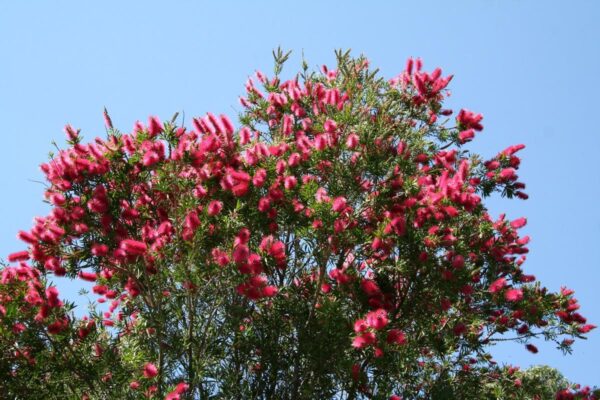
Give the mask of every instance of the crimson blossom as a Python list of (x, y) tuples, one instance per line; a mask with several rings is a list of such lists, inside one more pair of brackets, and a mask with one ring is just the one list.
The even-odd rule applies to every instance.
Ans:
[[(237, 127), (227, 116), (208, 113), (185, 126), (153, 116), (127, 133), (117, 130), (105, 111), (106, 136), (85, 143), (77, 129), (65, 127), (69, 145), (41, 166), (48, 184), (44, 197), (53, 208), (46, 217), (37, 217), (32, 229), (17, 233), (26, 246), (8, 257), (0, 279), (0, 389), (8, 398), (313, 399), (535, 398), (537, 388), (526, 385), (518, 368), (495, 364), (488, 350), (496, 341), (515, 340), (535, 354), (537, 338), (553, 341), (564, 352), (593, 328), (577, 310), (579, 306), (570, 289), (550, 292), (523, 270), (530, 237), (519, 235), (527, 220), (490, 215), (482, 201), (496, 191), (509, 198), (528, 199), (518, 175), (522, 145), (509, 146), (488, 161), (469, 150), (468, 144), (483, 134), (482, 114), (464, 109), (453, 111), (443, 106), (452, 76), (444, 76), (440, 68), (425, 73), (420, 59), (409, 59), (403, 72), (389, 80), (382, 79), (365, 58), (337, 52), (337, 68), (311, 72), (304, 63), (302, 71), (286, 81), (281, 78), (282, 66), (289, 56), (277, 50), (274, 77), (258, 73), (248, 80)], [(93, 282), (89, 314), (76, 317), (73, 305), (60, 299), (53, 277)], [(556, 398), (596, 398), (591, 388), (562, 387)]]

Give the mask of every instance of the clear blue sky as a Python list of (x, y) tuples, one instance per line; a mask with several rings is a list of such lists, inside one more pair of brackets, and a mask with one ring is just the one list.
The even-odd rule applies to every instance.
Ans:
[[(401, 71), (407, 56), (422, 56), (427, 68), (440, 67), (453, 74), (451, 106), (469, 108), (484, 114), (485, 129), (474, 147), (488, 157), (511, 144), (526, 143), (521, 174), (531, 197), (527, 202), (493, 199), (488, 205), (494, 214), (505, 211), (512, 217), (528, 216), (527, 234), (532, 235), (531, 253), (525, 267), (553, 291), (564, 284), (576, 290), (585, 317), (600, 326), (600, 213), (599, 134), (597, 124), (600, 84), (600, 1), (500, 0), (460, 1), (199, 1), (0, 1), (0, 114), (3, 155), (0, 159), (0, 257), (23, 247), (15, 238), (17, 230), (30, 227), (33, 216), (48, 212), (42, 201), (43, 188), (38, 165), (46, 160), (52, 139), (64, 144), (63, 126), (67, 122), (80, 129), (88, 139), (103, 135), (102, 107), (108, 107), (115, 126), (128, 131), (136, 120), (155, 114), (165, 120), (180, 110), (191, 116), (211, 111), (235, 116), (246, 78), (257, 69), (272, 72), (271, 50), (279, 45), (296, 51), (287, 71), (297, 69), (302, 49), (311, 66), (333, 63), (335, 48), (350, 48), (365, 55), (389, 78)], [(499, 361), (525, 365), (545, 363), (559, 368), (570, 379), (589, 384), (600, 384), (597, 362), (600, 354), (600, 333), (594, 330), (587, 342), (577, 342), (572, 356), (564, 357), (551, 346), (542, 346), (539, 354), (531, 355), (520, 346), (504, 346), (493, 351)], [(61, 285), (62, 291), (74, 299), (78, 288)]]

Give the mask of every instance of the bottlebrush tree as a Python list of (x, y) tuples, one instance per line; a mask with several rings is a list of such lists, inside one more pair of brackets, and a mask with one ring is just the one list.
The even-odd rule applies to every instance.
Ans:
[[(248, 80), (237, 127), (225, 115), (196, 117), (188, 127), (150, 117), (147, 124), (137, 122), (130, 134), (118, 131), (105, 112), (107, 136), (85, 144), (79, 131), (67, 125), (68, 147), (40, 166), (49, 184), (44, 196), (53, 208), (47, 217), (37, 217), (33, 229), (17, 233), (27, 247), (8, 256), (0, 281), (0, 389), (8, 398), (323, 399), (513, 398), (536, 397), (535, 388), (524, 384), (516, 367), (496, 365), (488, 351), (495, 341), (516, 340), (535, 353), (534, 339), (553, 340), (562, 351), (569, 352), (573, 341), (594, 328), (580, 314), (572, 290), (551, 293), (523, 270), (529, 238), (518, 235), (527, 220), (490, 216), (482, 200), (496, 191), (509, 198), (528, 198), (517, 174), (521, 145), (511, 146), (485, 161), (467, 146), (483, 130), (482, 115), (465, 109), (455, 112), (443, 106), (451, 76), (443, 76), (440, 69), (424, 73), (420, 59), (409, 59), (403, 72), (389, 81), (380, 77), (365, 58), (337, 52), (338, 67), (311, 73), (304, 62), (301, 73), (283, 82), (279, 75), (289, 54), (276, 51), (274, 77), (259, 74)], [(76, 318), (73, 305), (60, 300), (53, 275), (93, 282), (91, 312)], [(556, 398), (596, 398), (590, 388), (565, 387)]]

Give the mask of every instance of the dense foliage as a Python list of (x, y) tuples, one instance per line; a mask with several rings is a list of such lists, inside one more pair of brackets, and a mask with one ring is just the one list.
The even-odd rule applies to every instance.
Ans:
[[(404, 72), (387, 82), (370, 68), (367, 59), (337, 52), (338, 68), (312, 72), (306, 67), (289, 81), (279, 78), (287, 54), (277, 51), (274, 77), (259, 74), (247, 81), (239, 129), (224, 115), (194, 118), (190, 128), (150, 117), (146, 126), (138, 121), (130, 134), (116, 130), (106, 112), (107, 137), (84, 143), (80, 132), (67, 125), (68, 146), (41, 167), (49, 183), (44, 196), (53, 208), (48, 216), (36, 218), (33, 229), (18, 234), (28, 248), (10, 255), (0, 274), (0, 389), (9, 398), (27, 399), (42, 398), (292, 399), (547, 398), (543, 384), (513, 367), (496, 365), (487, 351), (498, 340), (517, 340), (535, 354), (534, 338), (552, 340), (567, 353), (575, 340), (594, 328), (580, 314), (572, 290), (548, 291), (522, 270), (529, 238), (518, 235), (526, 220), (489, 215), (482, 200), (496, 191), (509, 198), (527, 199), (517, 175), (521, 145), (512, 146), (485, 161), (466, 146), (482, 131), (482, 115), (465, 109), (455, 112), (442, 106), (450, 79), (438, 69), (426, 74), (419, 59), (409, 59)], [(89, 316), (75, 318), (72, 305), (62, 302), (52, 281), (54, 275), (94, 282)], [(571, 386), (563, 380), (557, 382), (558, 398), (595, 398), (590, 389)]]

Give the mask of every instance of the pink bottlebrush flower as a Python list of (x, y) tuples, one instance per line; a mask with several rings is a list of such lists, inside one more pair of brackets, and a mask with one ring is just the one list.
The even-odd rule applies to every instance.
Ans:
[(140, 289), (136, 281), (131, 277), (129, 277), (125, 285), (124, 286), (125, 290), (129, 293), (130, 297), (133, 298), (137, 297), (140, 293)]
[(195, 236), (195, 230), (192, 229), (188, 227), (184, 227), (184, 228), (181, 235), (184, 241), (192, 241)]
[(68, 321), (65, 317), (64, 319), (61, 319), (57, 320), (51, 324), (47, 326), (48, 333), (52, 335), (57, 334), (65, 330), (68, 326)]
[(566, 296), (566, 297), (570, 296), (574, 294), (574, 290), (565, 287), (561, 287), (561, 289), (560, 291), (562, 296)]
[(201, 119), (197, 118), (193, 118), (192, 121), (192, 123), (196, 132), (202, 134), (207, 132), (207, 130)]
[(394, 344), (401, 345), (406, 343), (406, 337), (404, 332), (398, 329), (392, 329), (388, 332), (386, 340), (388, 344)]
[(142, 164), (147, 167), (151, 166), (155, 164), (159, 161), (160, 161), (160, 156), (154, 151), (149, 151), (144, 154), (142, 161)]
[(412, 82), (413, 84), (417, 89), (420, 95), (424, 97), (427, 95), (427, 88), (424, 81), (425, 75), (421, 73), (416, 73), (413, 77)]
[(211, 252), (213, 259), (219, 266), (223, 267), (229, 264), (230, 261), (228, 256), (227, 253), (217, 248), (214, 248)]
[(137, 381), (132, 381), (129, 385), (129, 386), (132, 390), (136, 390), (140, 387), (140, 383)]
[(521, 191), (516, 191), (515, 193), (517, 197), (523, 200), (527, 200), (529, 197), (529, 195)]
[(148, 132), (151, 137), (153, 137), (157, 135), (162, 132), (163, 132), (163, 129), (162, 124), (158, 117), (154, 116), (150, 116), (148, 122)]
[(406, 142), (402, 141), (400, 141), (396, 148), (396, 151), (397, 155), (403, 155), (407, 148), (407, 146)]
[(240, 284), (236, 287), (236, 291), (241, 295), (245, 296), (252, 300), (257, 300), (261, 298), (262, 296), (260, 289), (262, 288), (258, 287), (257, 287), (249, 282), (245, 282)]
[(477, 131), (482, 131), (483, 127), (480, 122), (483, 118), (483, 114), (477, 114), (471, 111), (462, 108), (456, 118), (457, 121), (460, 126), (466, 129), (473, 129)]
[(275, 239), (273, 235), (269, 235), (262, 238), (258, 247), (260, 251), (267, 252), (268, 252), (271, 247), (275, 241)]
[(337, 129), (337, 125), (336, 122), (330, 119), (327, 119), (323, 126), (325, 131), (326, 132), (331, 133), (335, 133)]
[(184, 382), (180, 382), (176, 387), (174, 391), (175, 392), (179, 394), (183, 394), (189, 387), (189, 385), (188, 384)]
[(327, 202), (331, 199), (330, 198), (327, 194), (327, 190), (325, 188), (321, 187), (319, 187), (316, 192), (315, 194), (315, 198), (317, 203)]
[(493, 171), (499, 168), (501, 164), (500, 163), (500, 162), (496, 160), (493, 160), (485, 162), (486, 169), (489, 171)]
[(183, 223), (185, 227), (190, 229), (193, 230), (200, 226), (200, 218), (198, 217), (198, 213), (196, 210), (192, 210), (185, 216), (185, 220)]
[(99, 195), (95, 195), (92, 199), (88, 201), (87, 206), (90, 211), (97, 213), (104, 213), (108, 211), (108, 202), (105, 196), (106, 195), (101, 195), (97, 194)]
[(456, 324), (453, 329), (453, 332), (455, 336), (460, 336), (466, 333), (467, 332), (467, 328), (465, 324), (460, 322)]
[(58, 308), (62, 307), (63, 303), (58, 298), (59, 294), (58, 290), (55, 286), (51, 286), (47, 288), (45, 292), (48, 306), (54, 308)]
[(354, 382), (358, 382), (361, 376), (361, 367), (358, 363), (354, 363), (351, 368), (351, 372), (352, 378)]
[[(13, 333), (18, 334), (19, 334), (25, 331), (26, 330), (26, 326), (24, 324), (20, 323), (15, 323), (12, 328)], [(0, 313), (1, 315), (5, 315), (6, 313), (5, 309), (4, 308), (0, 308)], [(3, 313), (1, 310), (4, 310)]]
[(359, 137), (357, 134), (353, 133), (352, 132), (346, 139), (346, 146), (350, 149), (354, 149), (359, 143)]
[(324, 135), (320, 134), (317, 134), (315, 137), (314, 142), (314, 146), (317, 150), (322, 151), (327, 147), (327, 140)]
[(516, 172), (514, 168), (505, 168), (500, 172), (499, 177), (501, 181), (515, 180), (517, 177)]
[[(580, 313), (575, 313), (571, 315), (573, 320), (574, 321), (580, 324), (584, 324), (587, 322), (586, 318), (579, 314)], [(578, 305), (577, 306), (572, 309), (575, 310), (579, 308)], [(572, 308), (570, 307), (566, 308), (568, 309)]]
[(106, 106), (103, 111), (103, 116), (106, 128), (109, 129), (113, 129), (113, 126), (112, 121), (110, 117), (106, 108)]
[(285, 114), (283, 118), (282, 131), (283, 135), (287, 136), (291, 135), (291, 134), (293, 130), (293, 118), (290, 114)]
[(225, 133), (225, 128), (221, 120), (217, 118), (214, 114), (213, 114), (209, 112), (207, 114), (203, 119), (207, 127), (211, 133), (215, 133), (220, 134)]
[(528, 344), (525, 346), (527, 350), (534, 354), (538, 353), (538, 349), (535, 345), (531, 344)]
[(332, 210), (339, 213), (345, 210), (347, 205), (347, 203), (345, 197), (336, 197), (333, 201), (333, 203)]
[(287, 164), (285, 160), (279, 160), (276, 164), (276, 173), (280, 175), (284, 173), (287, 166)]
[(144, 377), (149, 379), (154, 377), (158, 375), (158, 370), (156, 366), (152, 363), (146, 363), (143, 368), (143, 375)]
[(348, 224), (347, 220), (342, 218), (339, 218), (334, 221), (334, 232), (337, 233), (335, 234), (340, 233), (346, 230), (348, 226)]
[(453, 206), (445, 206), (444, 209), (445, 213), (450, 217), (454, 217), (458, 216), (459, 213), (457, 209)]
[(236, 246), (240, 244), (245, 244), (249, 242), (251, 234), (249, 229), (245, 227), (244, 227), (239, 230), (239, 231), (234, 241), (234, 246)]
[(364, 319), (359, 319), (354, 322), (354, 330), (356, 333), (360, 333), (366, 331), (368, 328), (369, 327), (367, 323)]
[(306, 117), (308, 118), (304, 118), (301, 122), (302, 129), (306, 131), (307, 130), (308, 130), (312, 127), (313, 123), (313, 122), (310, 118)]
[(74, 231), (78, 234), (81, 235), (82, 235), (88, 232), (89, 231), (89, 227), (86, 224), (82, 223), (78, 223), (73, 226)]
[(143, 242), (131, 239), (125, 239), (120, 242), (119, 248), (129, 255), (143, 255), (147, 250), (147, 245)]
[(290, 156), (287, 163), (289, 167), (295, 167), (300, 163), (301, 159), (301, 157), (299, 153), (294, 153), (290, 155)]
[(237, 264), (241, 264), (246, 262), (247, 261), (250, 254), (248, 246), (244, 245), (239, 245), (233, 250), (232, 257), (234, 261)]
[[(537, 278), (533, 275), (529, 275), (523, 274), (521, 277), (521, 281), (525, 283), (534, 282), (536, 279)], [(521, 259), (517, 260), (517, 265), (522, 265), (524, 258), (519, 258)]]
[(366, 318), (367, 324), (372, 328), (379, 330), (383, 329), (389, 322), (387, 312), (383, 309), (380, 309), (367, 313)]
[(267, 236), (263, 237), (259, 246), (259, 250), (266, 253), (275, 258), (285, 257), (285, 248), (284, 244), (280, 241), (275, 239), (271, 234)]
[(214, 216), (219, 214), (223, 208), (223, 203), (219, 201), (215, 200), (214, 200), (209, 203), (209, 204), (207, 208), (207, 214), (210, 216)]
[(222, 125), (226, 134), (231, 135), (234, 133), (235, 129), (232, 122), (231, 121), (226, 115), (221, 114), (219, 117)]
[(507, 156), (511, 156), (517, 152), (525, 148), (526, 146), (523, 144), (519, 144), (515, 145), (512, 145), (507, 148), (500, 153), (503, 154)]
[(468, 130), (461, 131), (458, 136), (459, 141), (462, 145), (463, 144), (473, 139), (475, 135), (475, 130), (473, 129), (466, 129)]
[(524, 324), (517, 329), (517, 333), (521, 335), (526, 334), (528, 331), (529, 333), (529, 326), (526, 324)]
[(103, 295), (108, 292), (108, 287), (105, 285), (96, 285), (92, 287), (92, 292), (96, 294)]
[(264, 286), (261, 291), (263, 296), (267, 297), (271, 297), (275, 296), (278, 292), (278, 291), (277, 287), (273, 286)]
[(251, 106), (250, 102), (245, 98), (243, 97), (239, 97), (239, 101), (242, 106), (246, 108), (250, 108)]
[(255, 253), (251, 253), (248, 258), (247, 265), (248, 273), (257, 274), (263, 273), (263, 269), (260, 255), (259, 255)]
[(177, 387), (171, 392), (166, 395), (165, 400), (181, 400), (181, 395), (186, 391), (189, 386), (185, 383), (181, 383), (177, 385)]
[(66, 203), (66, 199), (64, 195), (60, 193), (52, 193), (49, 197), (50, 202), (54, 205), (57, 206), (61, 206), (65, 204)]
[(596, 328), (596, 326), (591, 324), (587, 324), (577, 328), (578, 332), (583, 334), (587, 333)]
[(525, 226), (527, 222), (527, 219), (523, 217), (516, 219), (510, 223), (511, 227), (516, 230), (517, 229), (519, 229)]
[(257, 275), (259, 276), (254, 276), (250, 278), (249, 278), (248, 282), (253, 286), (258, 287), (263, 287), (267, 285), (268, 279), (266, 276), (262, 275)]
[(22, 251), (18, 252), (12, 253), (8, 255), (8, 261), (10, 262), (25, 261), (29, 260), (30, 256), (28, 251)]
[(445, 298), (440, 301), (440, 305), (443, 311), (448, 311), (452, 305), (451, 301), (449, 299)]
[(360, 349), (366, 347), (375, 343), (376, 341), (376, 337), (374, 333), (372, 332), (365, 332), (360, 335), (356, 337), (353, 339), (352, 346), (358, 349)]
[(239, 134), (239, 144), (242, 146), (250, 142), (251, 136), (251, 129), (245, 126), (240, 129)]
[(368, 279), (363, 279), (360, 286), (364, 293), (368, 296), (372, 296), (377, 295), (381, 293), (381, 291), (379, 287), (375, 281)]
[(371, 247), (374, 251), (376, 251), (383, 248), (384, 247), (384, 243), (382, 239), (378, 237), (375, 237), (372, 242)]
[(455, 256), (454, 256), (451, 263), (453, 268), (458, 269), (459, 269), (463, 268), (465, 264), (465, 260), (463, 256), (461, 255), (457, 255)]
[(507, 283), (505, 278), (501, 277), (493, 282), (488, 289), (490, 293), (495, 293), (501, 290), (505, 287)]
[(263, 197), (259, 199), (258, 206), (258, 210), (262, 212), (268, 212), (271, 206), (271, 200), (268, 198), (270, 197)]
[(28, 294), (25, 298), (25, 302), (26, 300), (29, 304), (36, 305), (41, 305), (38, 312), (35, 317), (34, 316), (35, 321), (39, 322), (43, 321), (48, 317), (50, 312), (50, 308), (46, 305), (42, 305), (43, 301), (39, 295), (38, 294), (36, 298), (32, 298), (31, 294), (29, 292)]
[(286, 190), (292, 190), (297, 184), (297, 178), (294, 176), (287, 176), (284, 181), (284, 186)]
[(383, 356), (384, 355), (384, 351), (380, 348), (379, 347), (375, 347), (374, 350), (374, 356), (375, 358), (379, 358)]
[(311, 182), (316, 182), (317, 180), (315, 176), (310, 174), (304, 174), (306, 175), (302, 175), (302, 183), (304, 184), (308, 184)]
[(416, 71), (421, 71), (423, 65), (423, 61), (422, 60), (420, 57), (417, 57), (415, 61), (415, 67)]
[(224, 186), (229, 186), (230, 183), (232, 185), (226, 188), (231, 190), (235, 197), (240, 197), (246, 194), (248, 190), (251, 179), (250, 175), (245, 172), (241, 171), (230, 170), (226, 176), (224, 181), (221, 183), (226, 185)]
[(397, 216), (392, 219), (389, 224), (385, 227), (384, 232), (385, 234), (389, 234), (393, 232), (397, 235), (399, 236), (403, 236), (406, 232), (406, 222), (404, 217)]
[(96, 256), (104, 256), (108, 254), (109, 249), (107, 245), (101, 244), (97, 244), (97, 243), (92, 245), (91, 249), (91, 253)]
[(283, 262), (285, 259), (285, 246), (283, 242), (276, 240), (271, 246), (268, 250), (268, 254), (275, 259), (279, 263)]
[(258, 69), (255, 74), (257, 78), (261, 83), (266, 84), (268, 81), (267, 77), (260, 71)]
[(44, 263), (44, 268), (49, 271), (53, 271), (60, 270), (60, 262), (58, 258), (54, 257), (49, 257)]
[(66, 135), (69, 140), (74, 141), (77, 139), (78, 139), (79, 131), (80, 130), (75, 130), (71, 125), (67, 124), (64, 128), (64, 131)]
[(208, 191), (204, 186), (200, 185), (199, 185), (195, 187), (192, 192), (195, 197), (200, 199), (205, 197), (208, 193)]
[(523, 291), (520, 289), (512, 288), (514, 289), (510, 289), (505, 292), (505, 298), (506, 300), (511, 302), (515, 302), (519, 301), (523, 299)]
[(362, 335), (358, 336), (357, 336), (353, 339), (352, 346), (358, 349), (364, 348), (364, 347), (368, 346), (370, 341), (369, 337)]
[(91, 282), (95, 282), (97, 279), (97, 274), (92, 272), (90, 272), (80, 271), (78, 274), (79, 278), (83, 280)]
[(23, 231), (19, 231), (16, 237), (23, 241), (30, 244), (34, 244), (34, 245), (38, 243), (38, 239), (32, 234), (29, 232)]
[(405, 70), (406, 74), (411, 75), (412, 75), (413, 69), (414, 61), (412, 58), (408, 58), (406, 62)]

